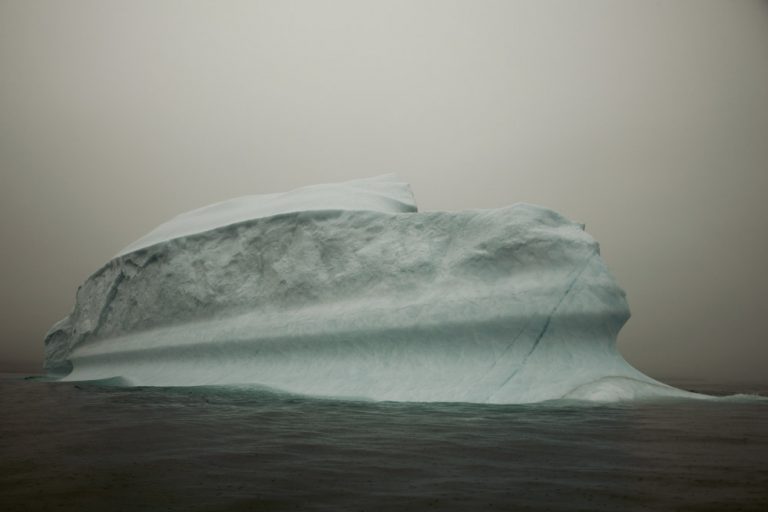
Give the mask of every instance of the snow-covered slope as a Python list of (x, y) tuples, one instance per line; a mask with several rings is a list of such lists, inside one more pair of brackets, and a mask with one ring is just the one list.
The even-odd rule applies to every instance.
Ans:
[(313, 185), (282, 193), (244, 196), (217, 203), (178, 215), (120, 251), (120, 256), (154, 244), (252, 219), (297, 211), (312, 210), (368, 210), (393, 213), (400, 212), (415, 212), (417, 208), (409, 184), (399, 181), (393, 174), (339, 183)]
[(71, 380), (120, 378), (129, 385), (256, 384), (304, 394), (381, 400), (522, 403), (561, 398), (613, 400), (652, 396), (682, 396), (686, 393), (658, 383), (628, 365), (617, 351), (614, 339), (630, 314), (624, 296), (600, 258), (597, 244), (581, 227), (549, 209), (523, 204), (495, 210), (412, 213), (405, 189), (394, 189), (395, 202), (363, 201), (365, 209), (350, 210), (351, 198), (335, 210), (322, 200), (321, 209), (298, 193), (290, 196), (292, 207), (311, 204), (312, 208), (289, 212), (252, 207), (257, 217), (246, 221), (240, 213), (212, 229), (165, 235), (111, 260), (79, 288), (74, 313), (51, 329), (46, 340), (46, 362), (49, 370)]

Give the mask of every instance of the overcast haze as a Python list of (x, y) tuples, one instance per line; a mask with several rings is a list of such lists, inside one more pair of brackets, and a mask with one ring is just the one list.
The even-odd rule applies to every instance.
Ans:
[(499, 1), (113, 2), (0, 0), (0, 322), (0, 369), (40, 369), (45, 330), (71, 310), (77, 286), (126, 245), (177, 213), (239, 195), (278, 192), (304, 185), (395, 172), (412, 186), (422, 211), (499, 207), (522, 201), (545, 205), (583, 223), (601, 245), (606, 262), (628, 295), (633, 316), (620, 335), (620, 350), (635, 366), (655, 377), (693, 377), (724, 381), (767, 381), (768, 253), (768, 3), (762, 1)]

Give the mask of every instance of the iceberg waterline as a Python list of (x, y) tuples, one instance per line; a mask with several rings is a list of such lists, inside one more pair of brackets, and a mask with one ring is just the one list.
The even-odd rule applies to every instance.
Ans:
[(122, 379), (126, 384), (143, 385), (257, 384), (291, 392), (322, 396), (405, 401), (459, 401), (493, 403), (525, 403), (561, 398), (608, 400), (690, 394), (659, 383), (630, 366), (617, 351), (615, 337), (630, 315), (624, 294), (608, 272), (595, 241), (579, 225), (546, 208), (523, 204), (492, 210), (417, 213), (409, 187), (389, 176), (290, 192), (287, 200), (251, 196), (177, 217), (107, 263), (79, 288), (73, 313), (53, 327), (46, 338), (46, 367), (66, 380)]

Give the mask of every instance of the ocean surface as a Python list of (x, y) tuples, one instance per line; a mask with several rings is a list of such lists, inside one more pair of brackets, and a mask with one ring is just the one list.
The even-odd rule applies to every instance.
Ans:
[[(315, 399), (248, 388), (124, 388), (90, 384), (58, 383), (16, 375), (1, 375), (0, 380), (0, 511), (149, 511), (376, 510), (633, 511), (657, 510), (768, 511), (768, 399), (754, 395), (707, 401), (681, 400), (611, 404), (553, 402), (535, 405), (488, 405), (445, 403), (380, 403)], [(765, 393), (765, 389), (688, 384), (687, 389), (721, 395), (737, 392)]]

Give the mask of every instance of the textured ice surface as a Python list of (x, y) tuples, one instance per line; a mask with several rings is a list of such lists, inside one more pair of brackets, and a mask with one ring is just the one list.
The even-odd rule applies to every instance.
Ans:
[(657, 382), (631, 367), (618, 352), (614, 340), (629, 314), (623, 291), (615, 283), (599, 254), (598, 244), (580, 226), (549, 209), (523, 204), (492, 210), (416, 213), (408, 185), (385, 178), (311, 187), (280, 195), (252, 196), (219, 204), (177, 217), (132, 245), (89, 278), (78, 291), (74, 312), (51, 329), (46, 340), (46, 366), (68, 380), (118, 379), (136, 385), (256, 384), (293, 392), (324, 396), (383, 400), (523, 403), (553, 399), (614, 400), (661, 396), (683, 396), (687, 393)]

